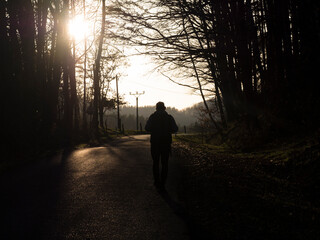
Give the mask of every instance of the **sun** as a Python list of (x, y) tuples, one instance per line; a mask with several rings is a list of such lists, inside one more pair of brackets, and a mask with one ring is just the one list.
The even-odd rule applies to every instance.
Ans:
[(82, 15), (78, 15), (69, 21), (68, 28), (69, 33), (71, 37), (76, 39), (78, 41), (84, 40), (88, 35), (89, 33), (89, 29), (87, 21), (84, 20)]

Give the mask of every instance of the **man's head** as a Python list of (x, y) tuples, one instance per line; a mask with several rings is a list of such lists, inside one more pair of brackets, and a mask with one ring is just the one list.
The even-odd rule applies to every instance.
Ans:
[(158, 111), (161, 110), (159, 111), (163, 110), (163, 112), (166, 108), (163, 102), (158, 102), (156, 105), (156, 110)]

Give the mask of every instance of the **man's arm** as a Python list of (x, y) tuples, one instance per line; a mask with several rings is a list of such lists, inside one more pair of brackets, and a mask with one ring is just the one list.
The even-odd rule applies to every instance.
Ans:
[(152, 127), (151, 126), (151, 116), (150, 116), (147, 121), (146, 126), (145, 124), (145, 129), (147, 132), (151, 132)]
[(171, 119), (170, 123), (171, 121), (171, 127), (170, 125), (171, 129), (171, 133), (176, 133), (178, 131), (178, 127), (176, 123), (174, 118), (171, 116), (170, 115)]

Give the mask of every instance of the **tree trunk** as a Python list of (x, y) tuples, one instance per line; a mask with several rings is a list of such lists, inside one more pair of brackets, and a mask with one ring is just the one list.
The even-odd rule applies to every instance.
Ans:
[[(87, 65), (87, 43), (86, 34), (85, 32), (84, 39), (84, 66), (83, 66), (84, 68), (83, 73), (84, 71), (83, 82), (83, 131), (86, 136), (87, 134), (87, 118), (86, 114), (87, 110), (86, 105), (86, 99), (87, 95), (86, 90)], [(83, 0), (83, 15), (85, 21), (86, 19), (86, 2), (87, 1)]]
[(70, 82), (74, 81), (73, 76), (73, 72), (72, 64), (70, 64), (71, 55), (70, 50), (70, 45), (67, 28), (68, 24), (69, 16), (69, 0), (64, 0), (63, 3), (62, 16), (61, 23), (60, 27), (62, 28), (62, 47), (63, 55), (62, 59), (63, 81), (63, 93), (64, 101), (63, 110), (64, 110), (63, 114), (64, 128), (66, 136), (65, 137), (65, 145), (72, 145), (73, 143), (72, 135), (73, 131), (73, 103), (71, 98), (72, 84), (74, 84)]
[(106, 16), (105, 7), (105, 0), (102, 0), (102, 16), (101, 29), (99, 38), (99, 42), (96, 59), (95, 58), (94, 73), (94, 77), (93, 82), (94, 92), (93, 113), (93, 130), (94, 138), (99, 138), (98, 133), (98, 129), (99, 125), (98, 118), (99, 103), (100, 95), (100, 72), (101, 60), (103, 41), (104, 37), (105, 23), (105, 14)]

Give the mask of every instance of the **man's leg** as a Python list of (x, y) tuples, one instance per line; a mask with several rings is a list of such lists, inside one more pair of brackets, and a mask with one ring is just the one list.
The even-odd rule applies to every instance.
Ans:
[(159, 166), (160, 157), (160, 153), (159, 148), (157, 145), (153, 144), (151, 144), (151, 153), (153, 161), (153, 171), (154, 183), (156, 187), (160, 186)]
[(170, 147), (166, 146), (163, 146), (161, 150), (161, 163), (162, 167), (161, 172), (161, 183), (162, 187), (164, 187), (167, 179), (168, 171), (168, 163)]

